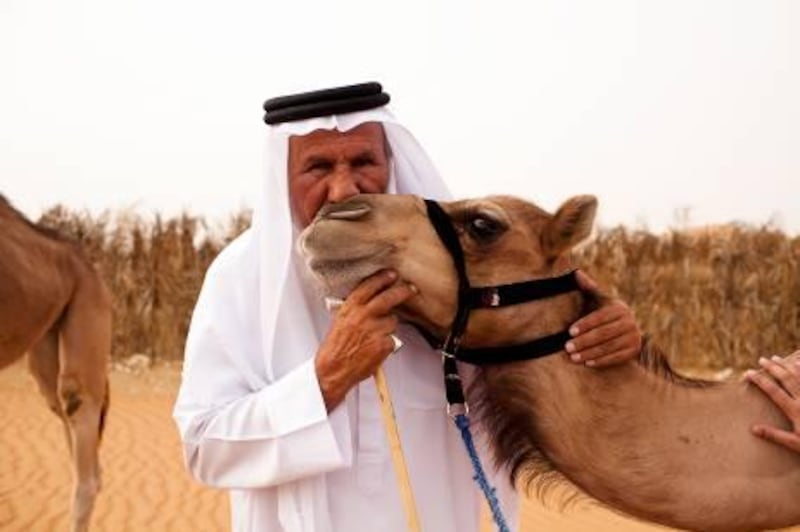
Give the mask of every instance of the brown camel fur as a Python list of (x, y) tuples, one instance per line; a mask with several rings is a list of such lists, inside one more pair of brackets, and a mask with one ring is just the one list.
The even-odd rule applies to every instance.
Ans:
[(27, 353), (28, 366), (51, 410), (62, 420), (73, 461), (75, 483), (73, 492), (71, 529), (75, 532), (87, 531), (95, 498), (101, 484), (98, 449), (108, 405), (108, 369), (111, 341), (111, 296), (99, 275), (77, 245), (51, 230), (34, 225), (0, 196), (0, 370)]
[[(639, 361), (599, 370), (572, 363), (563, 351), (541, 359), (484, 367), (477, 372), (468, 394), (474, 413), (488, 433), (497, 465), (506, 468), (513, 479), (540, 491), (552, 481), (554, 469), (587, 494), (613, 508), (636, 517), (679, 528), (708, 531), (726, 531), (771, 529), (800, 523), (800, 456), (751, 435), (750, 428), (756, 421), (790, 428), (789, 422), (763, 394), (748, 383), (707, 384), (677, 377), (659, 355), (645, 351)], [(413, 196), (363, 195), (322, 209), (313, 224), (303, 234), (299, 243), (310, 267), (330, 295), (343, 296), (360, 280), (382, 268), (395, 268), (403, 279), (415, 284), (421, 291), (401, 309), (401, 316), (443, 337), (455, 315), (457, 279), (453, 263), (430, 224), (422, 200)], [(473, 286), (489, 286), (563, 274), (566, 253), (590, 233), (597, 201), (589, 195), (570, 199), (553, 215), (514, 197), (495, 197), (442, 204), (457, 229), (464, 251), (468, 276)], [(593, 303), (586, 296), (575, 292), (516, 306), (472, 311), (464, 342), (467, 348), (519, 344), (566, 329)]]

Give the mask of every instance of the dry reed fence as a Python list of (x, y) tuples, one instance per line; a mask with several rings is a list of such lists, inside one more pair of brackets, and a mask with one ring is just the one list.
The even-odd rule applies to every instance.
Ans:
[[(800, 237), (793, 238), (773, 229), (726, 226), (714, 230), (676, 231), (661, 235), (619, 228), (601, 231), (595, 240), (578, 252), (578, 261), (603, 285), (634, 307), (641, 328), (654, 337), (678, 366), (719, 368), (751, 366), (758, 356), (786, 352), (800, 346)], [(115, 296), (114, 357), (120, 359), (139, 352), (155, 359), (180, 360), (192, 309), (207, 267), (222, 247), (249, 226), (249, 212), (238, 213), (224, 224), (211, 229), (203, 219), (189, 215), (149, 221), (131, 214), (93, 216), (56, 207), (45, 213), (40, 222), (78, 239), (102, 271)]]

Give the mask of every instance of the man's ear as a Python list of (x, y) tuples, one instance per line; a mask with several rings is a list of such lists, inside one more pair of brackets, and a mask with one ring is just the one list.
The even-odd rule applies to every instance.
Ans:
[(589, 195), (581, 195), (569, 199), (562, 205), (548, 223), (542, 236), (542, 246), (547, 257), (552, 259), (562, 255), (590, 235), (598, 204), (596, 197)]

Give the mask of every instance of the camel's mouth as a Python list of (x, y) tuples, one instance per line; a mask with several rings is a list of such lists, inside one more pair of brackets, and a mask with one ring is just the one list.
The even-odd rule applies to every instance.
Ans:
[(387, 258), (392, 249), (387, 248), (360, 256), (352, 256), (334, 257), (321, 255), (310, 253), (306, 255), (306, 263), (311, 272), (320, 277), (329, 277), (353, 270), (360, 269), (374, 269), (375, 272), (389, 264)]
[(307, 267), (319, 282), (327, 295), (342, 297), (349, 293), (360, 281), (382, 269), (392, 267), (392, 259), (395, 249), (395, 245), (370, 239), (368, 224), (363, 224), (353, 219), (341, 218), (318, 218), (301, 234), (298, 243), (299, 251), (305, 258)]

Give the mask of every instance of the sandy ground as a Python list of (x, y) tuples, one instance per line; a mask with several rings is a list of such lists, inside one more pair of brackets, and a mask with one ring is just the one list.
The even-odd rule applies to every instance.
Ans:
[[(225, 493), (203, 487), (193, 482), (183, 468), (178, 437), (170, 416), (179, 378), (177, 367), (160, 367), (135, 374), (114, 370), (111, 379), (112, 391), (111, 410), (101, 452), (104, 485), (96, 504), (93, 520), (93, 530), (121, 532), (130, 531), (214, 531), (228, 529), (228, 502)], [(0, 479), (0, 530), (27, 532), (67, 530), (71, 474), (61, 424), (45, 406), (23, 365), (18, 364), (0, 372)], [(562, 513), (527, 500), (523, 508), (523, 531), (571, 532), (598, 531), (632, 532), (663, 531), (667, 529), (635, 522), (588, 503), (580, 503)], [(491, 530), (486, 523), (483, 530)]]

